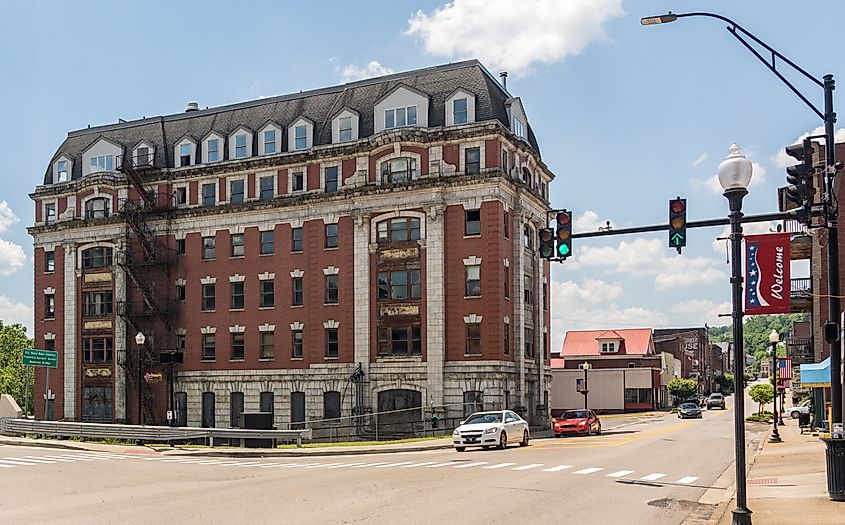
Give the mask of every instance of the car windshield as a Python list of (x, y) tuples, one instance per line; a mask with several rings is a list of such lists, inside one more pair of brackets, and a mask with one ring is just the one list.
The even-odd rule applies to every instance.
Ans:
[(473, 414), (464, 421), (464, 424), (483, 424), (498, 423), (502, 422), (503, 414), (499, 413), (477, 413)]
[(711, 394), (710, 398), (713, 399), (720, 399), (723, 397), (722, 394)]
[(681, 409), (685, 409), (687, 410), (692, 409), (696, 409), (698, 408), (697, 405), (696, 405), (692, 403), (685, 403), (680, 406)]
[(572, 411), (568, 411), (562, 414), (560, 419), (586, 419), (588, 416), (587, 412), (583, 410), (576, 410)]

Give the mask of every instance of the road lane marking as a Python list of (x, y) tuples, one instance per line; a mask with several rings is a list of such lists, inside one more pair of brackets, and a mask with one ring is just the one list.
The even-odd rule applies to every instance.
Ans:
[(260, 466), (264, 468), (269, 468), (284, 467), (291, 464), (285, 463), (270, 463), (268, 464), (264, 464)]
[(252, 466), (261, 465), (261, 462), (241, 462), (233, 466), (241, 467), (248, 466)]
[(489, 463), (485, 461), (480, 461), (482, 462), (474, 462), (463, 464), (459, 464), (455, 465), (455, 468), (468, 468), (476, 466), (485, 465)]
[(574, 474), (585, 475), (601, 471), (604, 468), (590, 467), (592, 468), (588, 468), (574, 472)]
[(698, 477), (688, 476), (686, 476), (676, 481), (675, 483), (682, 484), (689, 484), (699, 479)]
[(572, 465), (558, 465), (560, 466), (550, 467), (552, 468), (543, 469), (542, 472), (556, 472), (571, 468), (572, 468)]
[(452, 465), (456, 465), (456, 463), (449, 461), (451, 462), (442, 463), (438, 463), (431, 465), (429, 465), (425, 468), (436, 468), (448, 466)]
[(320, 468), (338, 465), (343, 465), (343, 463), (334, 462), (332, 463), (325, 463), (315, 464), (304, 468), (308, 469), (311, 469)]
[(218, 463), (215, 465), (222, 466), (235, 466), (241, 463), (237, 462), (238, 461), (225, 461), (223, 462)]
[(659, 473), (653, 473), (646, 476), (641, 477), (640, 480), (645, 481), (654, 481), (661, 478), (666, 476), (666, 474), (657, 472)]
[(607, 477), (618, 478), (623, 477), (629, 474), (633, 473), (633, 471), (627, 470), (621, 470), (619, 471), (608, 474), (607, 473)]
[(408, 461), (404, 461), (406, 462), (401, 462), (384, 464), (374, 467), (377, 468), (387, 468), (397, 466), (405, 465), (413, 463), (414, 462)]
[(284, 468), (289, 468), (306, 467), (314, 465), (318, 465), (321, 463), (306, 463), (302, 464), (292, 464)]
[(13, 460), (13, 458), (2, 458), (4, 459), (0, 459), (0, 462), (5, 463), (7, 463), (16, 466), (20, 466), (24, 465), (29, 466), (37, 465), (37, 463), (27, 462), (23, 460)]
[(0, 468), (14, 468), (14, 465), (12, 465), (0, 464)]
[(435, 463), (437, 463), (433, 461), (429, 461), (427, 462), (415, 463), (407, 465), (402, 466), (399, 468), (409, 468), (423, 466), (430, 465)]
[(43, 458), (48, 459), (55, 462), (73, 462), (73, 460), (69, 459), (63, 459), (58, 456), (24, 456), (24, 458), (35, 459)]
[(201, 460), (197, 462), (198, 464), (209, 465), (216, 465), (224, 463), (229, 463), (229, 461), (225, 460)]
[(366, 463), (361, 465), (350, 467), (353, 469), (363, 468), (373, 466), (377, 466), (386, 464), (386, 462), (376, 462), (372, 463)]
[(530, 464), (514, 468), (510, 470), (517, 471), (523, 471), (533, 469), (545, 465), (543, 464)]
[(503, 463), (482, 467), (484, 469), (496, 469), (514, 465), (517, 463), (510, 462), (508, 463)]
[[(79, 460), (75, 458), (71, 458), (63, 455), (51, 455), (49, 456), (43, 456), (46, 458), (50, 459), (54, 459), (58, 461), (67, 462), (74, 462)], [(85, 461), (89, 461), (91, 460), (85, 459), (83, 460)]]
[(328, 467), (330, 469), (334, 469), (346, 467), (349, 467), (357, 465), (365, 465), (365, 463), (361, 462), (356, 462), (354, 463), (345, 463)]
[(76, 458), (84, 460), (107, 460), (108, 458), (100, 456), (97, 456), (85, 454), (71, 454), (65, 456), (71, 458)]
[(25, 461), (38, 463), (45, 464), (52, 464), (56, 462), (57, 461), (40, 458), (27, 457), (25, 458), (8, 458), (11, 459), (19, 459)]

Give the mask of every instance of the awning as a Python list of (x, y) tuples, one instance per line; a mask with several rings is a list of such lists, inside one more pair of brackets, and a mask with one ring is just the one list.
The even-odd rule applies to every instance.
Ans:
[(812, 388), (831, 387), (830, 362), (829, 357), (820, 363), (806, 364), (800, 364), (800, 381), (801, 387)]

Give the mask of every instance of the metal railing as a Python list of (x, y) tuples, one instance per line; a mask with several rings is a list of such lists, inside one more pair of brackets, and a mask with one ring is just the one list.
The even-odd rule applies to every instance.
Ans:
[(784, 220), (782, 222), (783, 231), (789, 233), (806, 233), (806, 229), (804, 225), (800, 222), (796, 220), (792, 219)]
[(794, 278), (790, 280), (790, 291), (792, 295), (800, 295), (808, 292), (812, 292), (812, 278)]
[(290, 430), (263, 430), (228, 428), (168, 427), (52, 421), (44, 421), (16, 418), (0, 418), (0, 434), (19, 435), (33, 434), (62, 437), (100, 438), (167, 443), (174, 441), (184, 441), (206, 439), (213, 448), (215, 439), (268, 439), (284, 441), (295, 441), (298, 447), (302, 446), (302, 439), (312, 439), (312, 429)]

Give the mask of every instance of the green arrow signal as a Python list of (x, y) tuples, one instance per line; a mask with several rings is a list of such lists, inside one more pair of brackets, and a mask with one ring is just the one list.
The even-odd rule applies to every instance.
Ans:
[(676, 232), (672, 237), (671, 240), (674, 245), (680, 245), (683, 241), (684, 237), (679, 233)]

